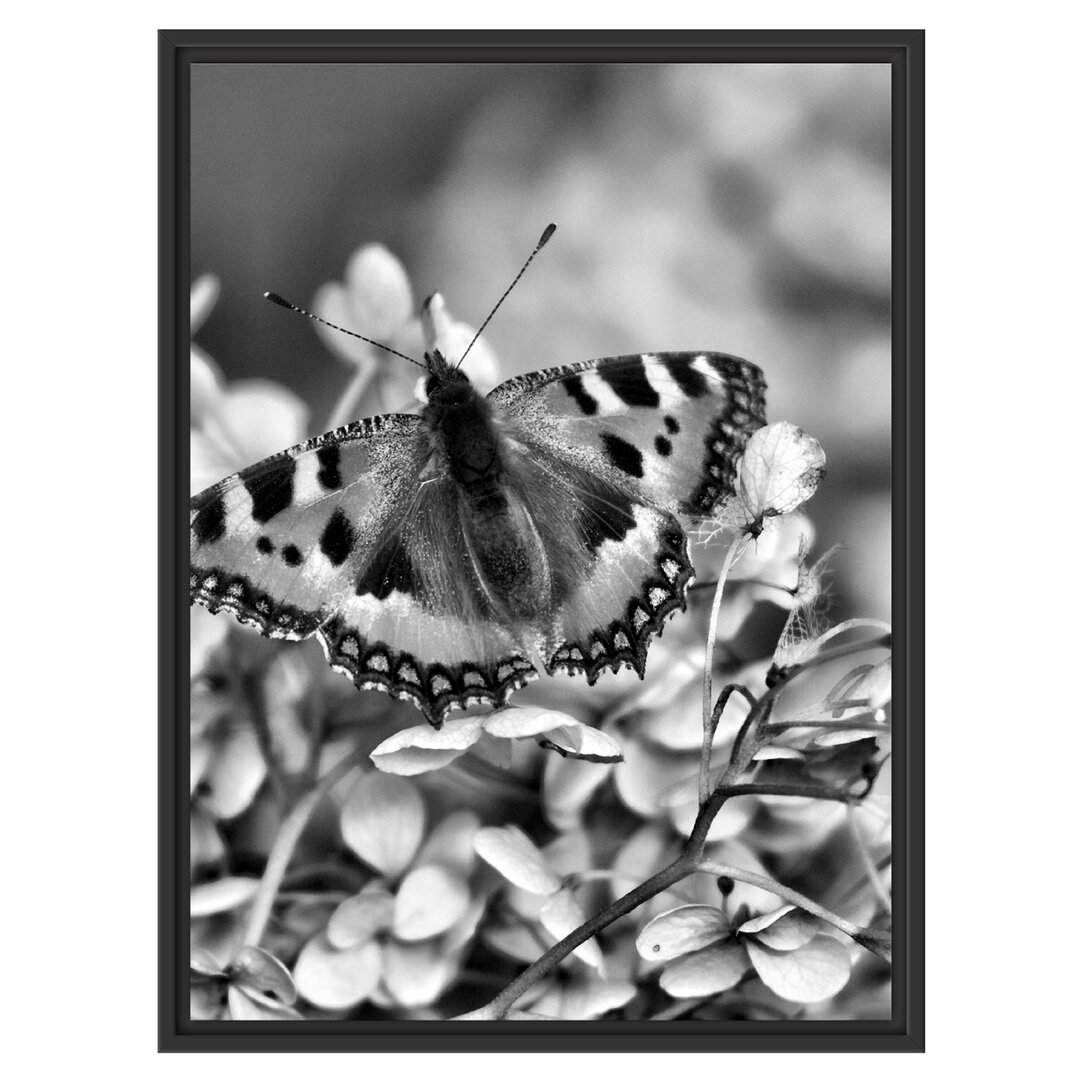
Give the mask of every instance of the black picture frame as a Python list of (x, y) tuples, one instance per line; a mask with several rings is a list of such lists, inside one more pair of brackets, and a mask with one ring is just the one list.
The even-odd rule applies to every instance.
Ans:
[[(924, 32), (917, 30), (665, 31), (219, 31), (159, 30), (159, 528), (159, 1048), (164, 1051), (544, 1051), (629, 1052), (828, 1051), (921, 1051), (924, 1047), (924, 729)], [(893, 95), (893, 476), (894, 725), (896, 770), (894, 895), (895, 908), (894, 1015), (889, 1022), (734, 1022), (670, 1021), (662, 1024), (619, 1021), (520, 1023), (443, 1021), (307, 1022), (193, 1021), (187, 1018), (187, 797), (180, 780), (189, 752), (188, 716), (186, 559), (182, 529), (189, 467), (186, 434), (189, 408), (187, 371), (189, 262), (188, 158), (190, 66), (195, 63), (344, 62), (583, 62), (859, 61), (891, 64)]]

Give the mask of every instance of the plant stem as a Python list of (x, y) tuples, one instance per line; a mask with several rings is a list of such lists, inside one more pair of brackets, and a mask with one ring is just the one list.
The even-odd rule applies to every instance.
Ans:
[(721, 602), (727, 577), (733, 564), (748, 544), (748, 537), (741, 535), (730, 544), (718, 577), (712, 602), (706, 644), (703, 684), (703, 707), (702, 718), (704, 737), (711, 748), (710, 721), (713, 711), (712, 694), (712, 672), (716, 633)]
[(335, 430), (356, 418), (354, 414), (369, 384), (378, 370), (378, 363), (370, 357), (364, 364), (358, 367), (356, 373), (335, 407), (328, 421), (328, 430)]
[(257, 946), (264, 933), (277, 895), (296, 846), (311, 815), (326, 794), (363, 759), (363, 752), (356, 748), (332, 768), (313, 789), (300, 798), (282, 822), (269, 855), (263, 875), (254, 897), (243, 939), (243, 944)]

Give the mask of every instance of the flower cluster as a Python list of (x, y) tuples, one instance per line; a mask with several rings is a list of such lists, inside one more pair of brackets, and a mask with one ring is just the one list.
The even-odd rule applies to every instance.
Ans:
[[(451, 718), (438, 730), (420, 722), (411, 706), (374, 692), (360, 693), (330, 669), (316, 646), (269, 641), (228, 618), (192, 610), (191, 660), (192, 1017), (233, 1019), (518, 1017), (525, 1018), (812, 1016), (836, 1020), (857, 1013), (844, 987), (881, 984), (889, 899), (888, 779), (890, 675), (887, 632), (866, 619), (829, 626), (824, 613), (826, 561), (810, 559), (814, 528), (800, 509), (822, 478), (824, 457), (815, 440), (782, 422), (755, 433), (739, 466), (738, 499), (698, 530), (691, 553), (698, 573), (686, 612), (652, 643), (645, 680), (625, 670), (588, 687), (569, 677), (547, 679), (517, 694), (513, 706)], [(199, 488), (311, 434), (307, 409), (289, 390), (268, 382), (227, 383), (207, 354), (192, 346), (192, 485)], [(475, 332), (452, 319), (438, 296), (417, 308), (401, 264), (382, 246), (358, 250), (340, 282), (323, 287), (312, 306), (319, 316), (413, 356), (432, 346), (460, 358)], [(343, 422), (372, 409), (417, 407), (415, 371), (371, 345), (319, 327), (329, 348), (355, 370), (331, 421)], [(474, 383), (494, 384), (497, 360), (480, 338), (465, 361)], [(192, 291), (193, 331), (212, 303), (217, 284), (203, 279)]]

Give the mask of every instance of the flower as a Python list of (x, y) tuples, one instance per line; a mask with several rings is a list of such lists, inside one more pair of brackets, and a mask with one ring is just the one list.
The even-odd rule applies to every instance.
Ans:
[[(565, 833), (541, 851), (519, 827), (509, 826), (481, 828), (475, 836), (474, 845), (477, 855), (497, 870), (509, 884), (504, 897), (507, 917), (488, 926), (485, 939), (492, 947), (517, 960), (530, 964), (552, 945), (586, 921), (586, 910), (578, 894), (584, 883), (581, 876), (591, 869), (590, 845), (586, 833)], [(600, 976), (604, 976), (604, 960), (597, 939), (591, 938), (576, 948), (571, 955)]]
[(297, 998), (297, 992), (291, 976), (283, 964), (267, 950), (246, 945), (227, 966), (221, 967), (211, 953), (201, 949), (193, 949), (191, 955), (191, 1019), (276, 1020), (303, 1019), (293, 1006)]
[(488, 760), (505, 767), (511, 765), (514, 740), (530, 739), (566, 758), (602, 763), (622, 761), (621, 749), (611, 737), (578, 721), (569, 715), (552, 710), (534, 707), (509, 707), (484, 715), (471, 716), (445, 722), (438, 730), (425, 723), (401, 730), (379, 744), (369, 756), (380, 771), (401, 775), (412, 775), (439, 769), (474, 748)]
[[(440, 295), (434, 293), (417, 312), (409, 279), (400, 261), (381, 244), (368, 244), (356, 250), (346, 266), (345, 281), (321, 285), (313, 301), (313, 310), (320, 318), (418, 360), (425, 350), (437, 349), (451, 362), (461, 358), (476, 334), (474, 329), (451, 318)], [(337, 356), (365, 372), (371, 372), (380, 411), (399, 411), (415, 401), (416, 373), (407, 363), (376, 346), (317, 322), (316, 329), (329, 349)], [(497, 381), (497, 363), (493, 352), (483, 339), (475, 340), (462, 367), (479, 391), (485, 394)]]
[(484, 909), (485, 896), (474, 889), (471, 878), (476, 861), (472, 843), (480, 823), (473, 813), (464, 810), (444, 818), (423, 842), (426, 810), (418, 790), (407, 780), (374, 772), (361, 777), (348, 793), (340, 815), (344, 843), (377, 874), (356, 893), (337, 904), (323, 930), (307, 940), (292, 970), (300, 995), (319, 1008), (340, 1012), (370, 1000), (388, 1008), (416, 1009), (434, 1002), (455, 979)]
[(789, 904), (754, 918), (742, 907), (731, 920), (719, 907), (694, 903), (669, 910), (650, 921), (637, 936), (636, 947), (642, 958), (665, 963), (659, 985), (675, 998), (718, 994), (735, 986), (752, 970), (779, 997), (789, 1001), (808, 1003), (821, 1001), (838, 993), (848, 981), (852, 959), (848, 947), (823, 930), (823, 921)]
[[(243, 380), (227, 384), (216, 363), (193, 342), (190, 355), (191, 381), (191, 493), (195, 494), (237, 471), (300, 441), (305, 437), (308, 421), (308, 409), (292, 392), (272, 381), (259, 379)], [(191, 333), (195, 332), (209, 314), (218, 294), (217, 279), (207, 276), (196, 281), (191, 292)]]

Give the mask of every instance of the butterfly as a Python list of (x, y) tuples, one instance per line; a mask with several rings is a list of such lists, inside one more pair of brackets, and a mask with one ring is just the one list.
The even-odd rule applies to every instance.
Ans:
[(720, 352), (672, 352), (609, 357), (515, 376), (482, 397), (462, 370), (435, 349), (425, 355), (425, 406), (420, 413), (365, 418), (273, 455), (192, 497), (190, 511), (191, 602), (231, 614), (271, 638), (320, 640), (329, 663), (364, 689), (378, 689), (411, 702), (438, 728), (449, 711), (483, 703), (497, 707), (544, 670), (584, 673), (591, 686), (602, 672), (627, 665), (643, 677), (648, 643), (675, 610), (684, 610), (693, 575), (685, 528), (720, 507), (734, 492), (737, 462), (750, 435), (765, 423), (765, 381), (756, 365)]

